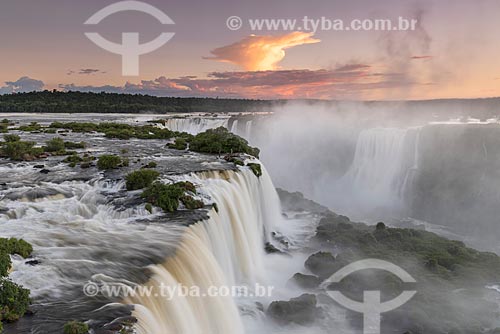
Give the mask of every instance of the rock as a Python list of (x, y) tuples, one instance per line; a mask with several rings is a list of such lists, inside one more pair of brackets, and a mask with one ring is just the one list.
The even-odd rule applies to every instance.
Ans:
[(315, 289), (320, 285), (322, 281), (319, 277), (312, 275), (307, 275), (300, 273), (296, 273), (289, 281), (304, 289)]
[(333, 214), (328, 208), (317, 203), (311, 200), (305, 198), (303, 194), (299, 192), (292, 193), (282, 189), (276, 188), (281, 201), (283, 207), (285, 211), (304, 211), (321, 214), (329, 213)]
[(29, 260), (25, 262), (25, 264), (33, 266), (37, 265), (41, 263), (39, 260), (33, 259), (34, 260)]
[(266, 253), (270, 254), (273, 253), (282, 253), (281, 251), (269, 242), (268, 241), (265, 245), (265, 249)]
[(34, 165), (33, 168), (36, 169), (42, 169), (46, 166), (42, 164), (38, 164), (40, 165)]
[(318, 276), (323, 279), (329, 278), (336, 270), (336, 262), (334, 256), (329, 252), (317, 252), (309, 257), (305, 262), (305, 267), (311, 271), (314, 274)]
[(50, 170), (47, 169), (43, 169), (39, 171), (41, 172), (39, 173), (46, 174), (50, 173)]
[(323, 316), (322, 309), (316, 306), (317, 304), (316, 296), (312, 294), (304, 294), (296, 298), (293, 298), (288, 301), (273, 301), (269, 306), (266, 312), (266, 315), (279, 323), (284, 325), (294, 323), (301, 325), (306, 325), (312, 323), (318, 318)]
[(345, 216), (340, 216), (329, 215), (321, 219), (316, 230), (316, 238), (320, 241), (327, 242), (335, 237), (337, 233), (337, 230), (350, 230), (354, 228), (349, 218)]

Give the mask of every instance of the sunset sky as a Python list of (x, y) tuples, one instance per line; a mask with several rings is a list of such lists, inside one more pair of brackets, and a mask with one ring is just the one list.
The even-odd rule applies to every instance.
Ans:
[[(163, 25), (150, 15), (137, 12), (122, 12), (110, 16), (94, 27), (83, 23), (100, 9), (116, 2), (112, 0), (4, 0), (0, 5), (0, 94), (45, 89), (139, 93), (163, 96), (198, 96), (248, 98), (301, 98), (369, 100), (500, 97), (500, 0), (439, 0), (431, 1), (381, 0), (377, 1), (315, 0), (306, 1), (276, 0), (237, 1), (231, 0), (149, 0), (145, 1), (164, 12), (174, 21), (175, 25)], [(251, 31), (247, 20), (265, 18), (302, 20), (304, 16), (317, 19), (323, 16), (348, 22), (353, 19), (396, 19), (400, 16), (418, 19), (417, 29), (413, 31), (307, 31), (302, 30)], [(160, 49), (140, 57), (140, 77), (123, 77), (121, 56), (102, 50), (85, 36), (84, 32), (98, 32), (108, 40), (120, 43), (122, 32), (139, 32), (141, 43), (149, 42), (163, 32), (174, 32), (175, 36)], [(232, 31), (226, 25), (227, 18), (234, 15), (243, 18), (243, 28)]]

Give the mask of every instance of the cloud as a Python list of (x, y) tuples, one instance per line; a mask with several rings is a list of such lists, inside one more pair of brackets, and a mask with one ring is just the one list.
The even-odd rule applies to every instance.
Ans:
[(67, 73), (67, 75), (79, 74), (80, 75), (88, 75), (100, 73), (104, 74), (105, 72), (98, 69), (86, 68), (87, 69), (82, 69), (78, 70), (78, 72), (74, 70), (69, 70)]
[(98, 87), (90, 86), (60, 85), (61, 89), (68, 91), (104, 92), (139, 94), (145, 94), (157, 96), (204, 97), (259, 98), (275, 99), (280, 98), (344, 99), (352, 99), (375, 98), (374, 93), (398, 87), (408, 87), (421, 84), (410, 80), (402, 73), (386, 73), (379, 71), (367, 64), (348, 64), (329, 69), (311, 70), (307, 69), (264, 71), (212, 72), (205, 78), (190, 76), (175, 78), (160, 77), (153, 80), (144, 80), (139, 83), (127, 83), (123, 86), (104, 86)]
[(38, 80), (34, 79), (25, 76), (15, 81), (9, 81), (5, 82), (6, 86), (0, 88), (0, 94), (7, 94), (16, 93), (29, 92), (43, 90), (45, 85), (43, 81)]
[(306, 44), (317, 43), (321, 41), (312, 37), (313, 33), (297, 32), (290, 32), (292, 33), (276, 36), (261, 36), (251, 35), (235, 43), (212, 50), (213, 57), (204, 57), (204, 59), (209, 59), (223, 62), (227, 62), (235, 64), (248, 71), (259, 71), (276, 70), (280, 61), (285, 57), (285, 50), (292, 47)]
[(425, 59), (429, 59), (433, 58), (432, 56), (428, 55), (414, 55), (416, 56), (412, 56), (411, 59), (414, 60)]

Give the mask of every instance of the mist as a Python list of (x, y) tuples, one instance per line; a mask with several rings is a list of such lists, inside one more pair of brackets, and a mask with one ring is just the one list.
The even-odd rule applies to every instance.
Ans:
[(274, 116), (254, 120), (250, 141), (261, 149), (261, 156), (277, 186), (290, 191), (300, 191), (306, 196), (340, 214), (344, 214), (356, 220), (374, 223), (381, 220), (396, 224), (410, 221), (416, 224), (429, 223), (459, 234), (461, 239), (478, 248), (492, 250), (498, 249), (497, 238), (500, 234), (497, 218), (500, 214), (497, 204), (500, 199), (500, 177), (496, 167), (500, 161), (500, 131), (492, 101), (484, 100), (467, 101), (449, 100), (450, 101), (398, 102), (290, 103), (274, 109)]

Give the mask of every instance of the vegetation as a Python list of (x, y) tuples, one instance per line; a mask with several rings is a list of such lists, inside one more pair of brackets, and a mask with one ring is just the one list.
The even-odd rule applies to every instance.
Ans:
[(126, 187), (128, 191), (142, 189), (148, 187), (158, 178), (160, 174), (156, 171), (149, 169), (140, 169), (142, 170), (135, 171), (131, 173), (126, 176)]
[(29, 297), (30, 291), (4, 277), (7, 276), (12, 264), (10, 259), (10, 255), (17, 254), (25, 258), (31, 255), (33, 249), (31, 245), (22, 239), (8, 238), (0, 238), (0, 276), (3, 276), (0, 279), (0, 321), (6, 321), (11, 322), (17, 320), (25, 314), (28, 309), (30, 302), (30, 298)]
[(86, 143), (84, 142), (80, 142), (78, 143), (74, 142), (70, 142), (66, 141), (65, 143), (64, 141), (64, 147), (67, 149), (84, 149), (86, 147)]
[(256, 163), (248, 163), (247, 166), (250, 167), (250, 168), (254, 174), (258, 177), (262, 176), (262, 168), (260, 164)]
[(63, 139), (58, 137), (56, 137), (46, 142), (46, 146), (44, 148), (46, 152), (60, 152), (65, 151), (65, 144)]
[(184, 194), (187, 192), (196, 193), (195, 186), (189, 182), (179, 182), (172, 184), (164, 184), (159, 182), (155, 182), (144, 191), (141, 196), (149, 203), (159, 207), (168, 212), (173, 212), (177, 210), (181, 201), (187, 209), (195, 209), (203, 207), (203, 202), (196, 200), (191, 196)]
[(16, 142), (21, 140), (21, 139), (18, 135), (12, 134), (6, 134), (8, 135), (4, 135), (4, 141), (7, 142)]
[(86, 323), (75, 321), (70, 321), (65, 324), (63, 330), (64, 334), (87, 334), (89, 331), (89, 327)]
[(97, 132), (104, 133), (107, 138), (124, 139), (136, 138), (141, 139), (170, 139), (176, 134), (168, 129), (161, 129), (155, 126), (151, 125), (136, 126), (127, 124), (107, 122), (101, 123), (79, 122), (70, 122), (66, 123), (58, 122), (54, 122), (49, 126), (50, 128), (72, 130), (73, 132), (86, 133)]
[(28, 309), (30, 302), (30, 291), (20, 286), (8, 279), (2, 278), (0, 281), (0, 319), (3, 321), (7, 321), (9, 322), (16, 321), (25, 314)]
[(181, 197), (184, 193), (184, 188), (180, 186), (177, 183), (168, 185), (159, 182), (155, 182), (144, 191), (141, 196), (149, 203), (153, 205), (157, 206), (161, 208), (167, 212), (173, 212), (177, 210), (179, 205), (179, 201)]
[(204, 205), (203, 201), (199, 200), (196, 199), (191, 196), (187, 195), (185, 195), (180, 198), (180, 199), (183, 204), (187, 209), (192, 210), (202, 208), (204, 207)]
[(19, 127), (18, 130), (28, 132), (37, 132), (42, 130), (42, 126), (36, 122), (32, 122), (28, 125), (24, 125)]
[(41, 92), (19, 93), (0, 96), (0, 112), (36, 112), (69, 113), (137, 113), (141, 112), (164, 113), (184, 113), (197, 112), (201, 113), (228, 112), (247, 112), (270, 107), (278, 102), (256, 100), (234, 99), (156, 97), (145, 95), (139, 95), (103, 93), (64, 92), (52, 91), (45, 91)]
[(37, 158), (44, 153), (44, 149), (34, 147), (36, 142), (26, 141), (21, 141), (19, 136), (7, 134), (3, 136), (5, 141), (6, 142), (0, 143), (0, 157), (4, 157), (9, 158), (16, 161), (29, 160), (33, 160)]
[(155, 168), (157, 167), (157, 163), (153, 161), (150, 162), (142, 168), (151, 168), (149, 169)]
[(103, 155), (98, 158), (97, 165), (98, 169), (103, 170), (109, 170), (114, 169), (128, 165), (128, 160), (123, 159), (120, 157), (116, 155)]
[(188, 146), (188, 142), (187, 139), (180, 137), (178, 138), (176, 138), (174, 143), (168, 144), (168, 147), (172, 149), (181, 150), (186, 150)]
[(246, 140), (232, 133), (224, 127), (220, 127), (215, 129), (210, 129), (202, 133), (196, 135), (190, 142), (190, 150), (195, 152), (206, 153), (224, 154), (231, 153), (245, 153), (253, 156), (258, 157), (259, 153), (259, 149), (249, 146)]
[[(483, 333), (496, 333), (488, 330), (494, 328), (498, 313), (498, 306), (484, 298), (484, 286), (492, 282), (500, 282), (500, 257), (492, 253), (478, 251), (470, 248), (460, 241), (448, 240), (428, 231), (402, 228), (391, 228), (382, 223), (373, 226), (351, 222), (347, 217), (330, 214), (321, 220), (317, 228), (315, 239), (322, 251), (311, 255), (304, 265), (316, 276), (308, 277), (308, 283), (318, 285), (318, 281), (313, 282), (317, 276), (322, 281), (346, 265), (360, 259), (375, 258), (386, 260), (403, 268), (417, 280), (417, 293), (412, 300), (397, 310), (386, 314), (382, 323), (382, 332), (415, 333), (421, 334), (458, 333), (476, 334)], [(341, 291), (352, 299), (360, 298), (366, 290), (380, 290), (388, 301), (408, 289), (401, 280), (389, 273), (382, 271), (363, 271), (349, 275), (340, 282), (329, 287)], [(354, 327), (360, 327), (360, 322), (353, 322)]]
[(81, 168), (89, 168), (92, 164), (92, 162), (96, 160), (96, 158), (86, 153), (81, 157), (78, 154), (74, 153), (70, 155), (63, 160), (63, 162), (68, 163), (70, 167), (76, 167), (79, 163)]
[(6, 133), (8, 132), (8, 128), (11, 124), (11, 122), (7, 119), (2, 119), (4, 120), (0, 121), (0, 133)]

